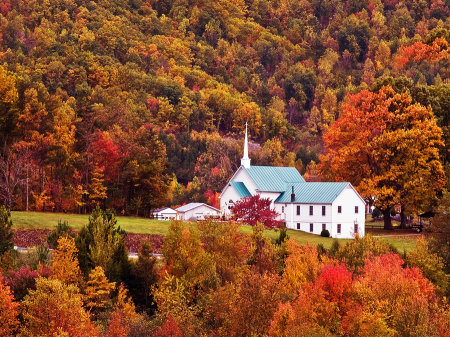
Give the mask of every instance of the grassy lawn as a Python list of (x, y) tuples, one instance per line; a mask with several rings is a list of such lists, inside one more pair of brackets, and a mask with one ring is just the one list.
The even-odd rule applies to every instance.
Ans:
[[(19, 212), (12, 212), (13, 229), (54, 229), (59, 221), (68, 221), (69, 225), (75, 230), (80, 230), (83, 226), (88, 224), (89, 215), (70, 214), (60, 213)], [(143, 218), (117, 216), (117, 225), (128, 232), (140, 234), (159, 234), (166, 235), (170, 222), (166, 221), (154, 220)]]
[[(12, 212), (13, 229), (54, 229), (59, 221), (68, 221), (69, 225), (75, 230), (79, 230), (88, 223), (88, 215), (56, 213), (22, 212)], [(167, 234), (170, 221), (152, 220), (144, 218), (117, 216), (117, 224), (127, 232), (139, 234)], [(410, 250), (414, 248), (416, 236), (401, 236), (405, 234), (411, 234), (399, 230), (391, 231), (385, 231), (381, 229), (366, 229), (366, 232), (374, 236), (381, 236), (392, 235), (392, 237), (387, 237), (379, 238), (392, 244), (401, 252)], [(333, 241), (333, 238), (325, 238), (302, 231), (288, 230), (288, 235), (302, 245), (308, 244), (315, 246), (320, 243), (326, 248), (330, 248)], [(266, 231), (266, 235), (273, 239), (278, 238), (278, 232), (270, 231)], [(241, 230), (245, 233), (251, 233), (252, 229), (250, 226), (243, 226)], [(339, 242), (343, 243), (349, 240), (340, 239)]]

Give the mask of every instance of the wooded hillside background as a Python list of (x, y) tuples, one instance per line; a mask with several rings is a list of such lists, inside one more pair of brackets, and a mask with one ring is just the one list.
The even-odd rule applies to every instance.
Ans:
[[(323, 135), (340, 115), (348, 94), (355, 94), (364, 89), (377, 90), (389, 83), (397, 92), (408, 91), (414, 101), (432, 107), (445, 140), (449, 140), (450, 72), (447, 49), (450, 39), (449, 0), (369, 0), (262, 0), (140, 1), (2, 0), (0, 7), (0, 118), (2, 197), (14, 209), (23, 210), (89, 212), (97, 202), (125, 214), (147, 215), (151, 208), (194, 200), (217, 204), (218, 193), (240, 164), (242, 152), (242, 133), (248, 120), (250, 136), (253, 142), (252, 164), (294, 166), (309, 180), (318, 179), (316, 165), (324, 150)], [(446, 169), (449, 154), (445, 147), (441, 152), (441, 159)]]

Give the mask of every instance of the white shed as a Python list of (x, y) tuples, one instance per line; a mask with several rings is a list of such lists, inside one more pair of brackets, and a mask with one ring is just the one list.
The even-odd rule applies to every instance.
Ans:
[(161, 208), (153, 210), (152, 215), (152, 216), (154, 219), (163, 220), (168, 220), (175, 219), (176, 217), (177, 211), (169, 207), (163, 207), (165, 208)]
[(180, 207), (175, 210), (179, 213), (178, 219), (182, 220), (187, 221), (192, 218), (194, 218), (198, 220), (202, 220), (209, 217), (216, 217), (220, 216), (220, 211), (213, 207), (203, 203), (190, 203)]

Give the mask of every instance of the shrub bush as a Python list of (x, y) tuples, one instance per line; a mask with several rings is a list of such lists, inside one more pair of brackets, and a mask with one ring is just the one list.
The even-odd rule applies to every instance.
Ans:
[(330, 237), (330, 234), (328, 230), (327, 229), (323, 229), (321, 233), (321, 236), (324, 237)]
[(372, 212), (372, 218), (374, 219), (379, 218), (383, 216), (383, 213), (378, 208), (374, 208)]

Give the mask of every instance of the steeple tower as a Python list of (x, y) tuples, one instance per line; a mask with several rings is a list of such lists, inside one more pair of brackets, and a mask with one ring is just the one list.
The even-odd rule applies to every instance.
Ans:
[(246, 168), (250, 168), (250, 159), (248, 156), (248, 145), (247, 128), (247, 124), (246, 122), (245, 140), (244, 147), (244, 151), (243, 156), (241, 159), (241, 166), (243, 166)]

